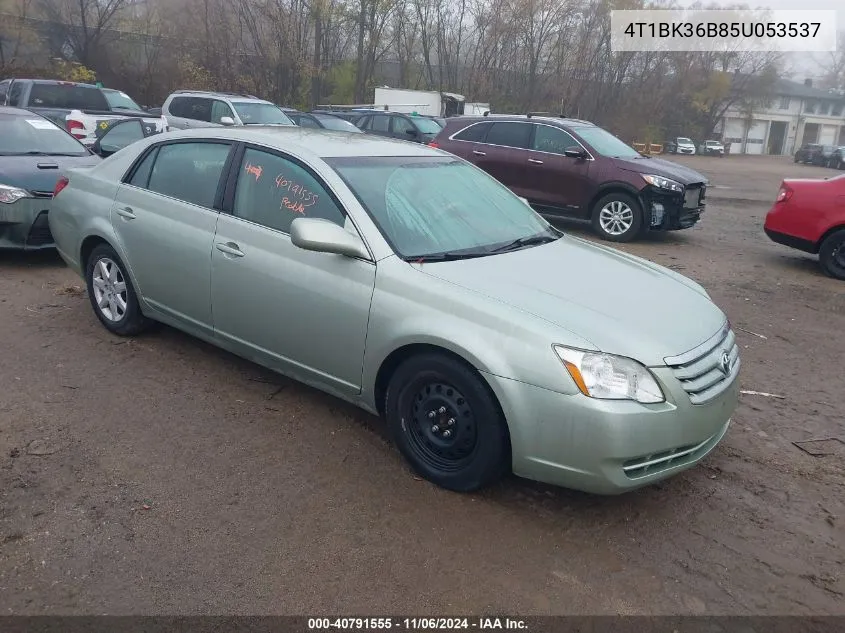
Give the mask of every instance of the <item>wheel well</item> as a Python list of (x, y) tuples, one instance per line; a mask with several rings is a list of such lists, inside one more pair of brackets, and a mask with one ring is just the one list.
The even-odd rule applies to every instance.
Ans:
[(621, 193), (633, 197), (642, 207), (642, 201), (640, 197), (640, 193), (620, 185), (612, 185), (599, 190), (588, 203), (588, 217), (592, 217), (593, 209), (598, 200), (607, 195), (613, 193)]
[(838, 225), (831, 228), (823, 234), (815, 244), (815, 248), (814, 253), (817, 255), (823, 242), (832, 234), (840, 230), (845, 229), (845, 225)]
[(90, 236), (85, 238), (81, 246), (80, 257), (80, 267), (84, 272), (87, 267), (87, 263), (91, 253), (98, 244), (109, 244), (106, 240), (98, 236)]

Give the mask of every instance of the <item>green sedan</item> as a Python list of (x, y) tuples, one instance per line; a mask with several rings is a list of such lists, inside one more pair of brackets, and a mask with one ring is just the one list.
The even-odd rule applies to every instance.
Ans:
[(183, 131), (139, 140), (88, 170), (72, 170), (54, 201), (49, 222), (61, 256), (86, 281), (92, 307), (103, 326), (118, 336), (138, 335), (153, 321), (163, 322), (384, 417), (398, 447), (417, 473), (448, 490), (472, 491), (490, 484), (506, 473), (600, 494), (620, 493), (664, 479), (698, 463), (725, 435), (738, 398), (740, 360), (734, 335), (725, 316), (698, 283), (645, 260), (562, 233), (494, 179), (463, 160), (424, 145), (358, 134), (296, 128), (230, 128)]

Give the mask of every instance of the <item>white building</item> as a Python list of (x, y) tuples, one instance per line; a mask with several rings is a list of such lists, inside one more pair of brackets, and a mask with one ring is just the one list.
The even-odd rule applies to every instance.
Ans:
[(767, 105), (755, 107), (750, 118), (738, 108), (729, 108), (718, 127), (724, 143), (731, 143), (730, 153), (790, 155), (804, 143), (817, 143), (831, 145), (845, 145), (845, 95), (813, 87), (811, 79), (801, 83), (780, 79), (775, 85), (773, 97)]

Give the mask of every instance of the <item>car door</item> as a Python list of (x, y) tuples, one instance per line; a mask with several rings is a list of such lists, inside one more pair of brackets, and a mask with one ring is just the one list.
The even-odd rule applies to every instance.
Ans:
[(534, 123), (530, 149), (523, 154), (525, 159), (524, 196), (534, 206), (562, 211), (568, 214), (580, 215), (584, 214), (590, 191), (589, 172), (591, 161), (584, 158), (565, 157), (565, 150), (569, 148), (584, 149), (572, 135), (558, 127), (542, 123)]
[(111, 212), (111, 222), (141, 296), (165, 320), (200, 334), (212, 335), (210, 274), (211, 254), (222, 192), (221, 177), (232, 147), (228, 141), (172, 141), (149, 149), (118, 190)]
[(420, 132), (410, 120), (402, 116), (395, 115), (391, 117), (391, 136), (398, 139), (402, 140), (419, 142), (421, 138)]
[(476, 157), (475, 164), (498, 180), (520, 196), (526, 197), (525, 177), (527, 164), (527, 151), (529, 146), (532, 128), (530, 123), (518, 121), (493, 122), (485, 138), (485, 143), (473, 151)]
[(486, 155), (485, 149), (483, 145), (487, 132), (491, 128), (492, 123), (486, 121), (472, 124), (460, 130), (449, 137), (439, 136), (436, 141), (440, 148), (464, 159), (476, 165), (478, 158)]
[(211, 99), (211, 122), (215, 125), (223, 125), (221, 120), (225, 117), (229, 117), (233, 121), (237, 121), (234, 113), (229, 105), (224, 101), (217, 99)]
[(386, 114), (375, 114), (370, 116), (362, 128), (368, 133), (386, 137), (390, 137), (392, 134), (390, 130), (390, 116)]
[(164, 109), (164, 113), (167, 118), (168, 126), (174, 129), (185, 129), (190, 127), (191, 120), (186, 117), (190, 112), (190, 107), (191, 97), (183, 96), (176, 96), (171, 99)]
[(325, 218), (355, 231), (340, 204), (315, 172), (289, 155), (247, 145), (228, 182), (224, 212), (220, 216), (211, 257), (212, 302), (215, 335), (223, 345), (244, 356), (313, 385), (339, 393), (352, 394), (360, 392), (362, 364), (376, 268), (373, 262), (343, 256), (303, 250), (293, 245), (288, 234), (293, 220), (299, 217)]

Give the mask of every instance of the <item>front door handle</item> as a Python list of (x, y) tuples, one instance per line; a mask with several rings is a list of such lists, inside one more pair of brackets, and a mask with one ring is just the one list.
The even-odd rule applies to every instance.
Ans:
[(218, 250), (227, 255), (234, 257), (243, 257), (244, 253), (239, 249), (239, 245), (233, 242), (219, 242), (214, 245)]
[(528, 161), (529, 163), (541, 165), (543, 164), (543, 160), (531, 159), (529, 157)]
[(486, 154), (487, 153), (476, 150), (472, 150), (474, 151), (472, 153), (477, 156), (486, 156)]
[(116, 212), (118, 215), (128, 220), (136, 219), (136, 216), (133, 210), (129, 207), (125, 207), (117, 210)]

